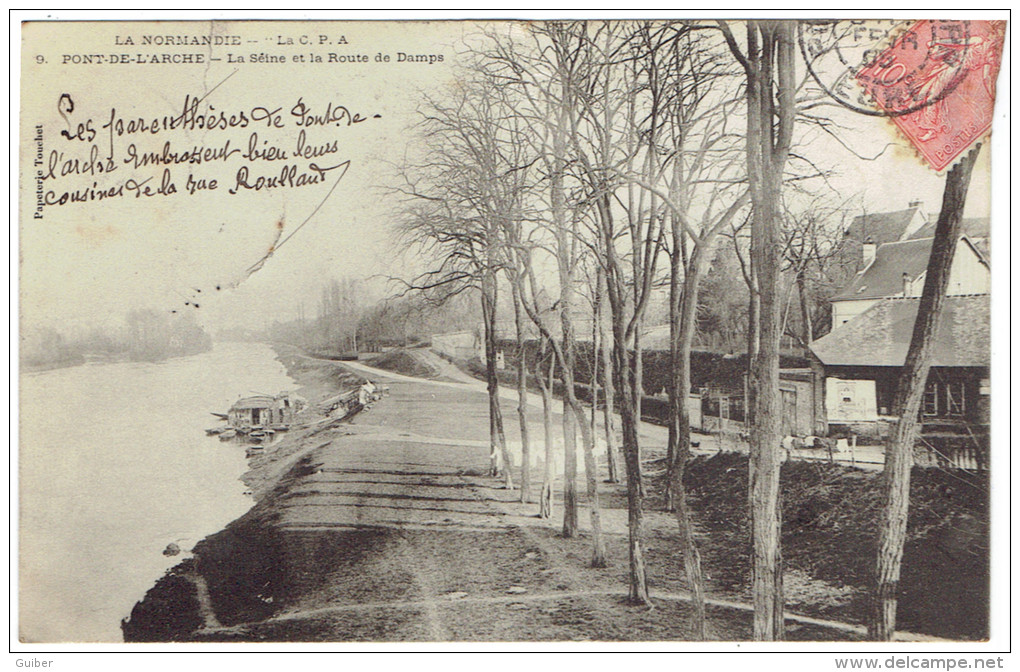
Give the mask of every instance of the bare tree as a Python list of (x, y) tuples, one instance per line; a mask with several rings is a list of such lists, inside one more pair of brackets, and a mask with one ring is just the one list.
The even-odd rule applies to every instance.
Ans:
[[(557, 304), (562, 341), (553, 340), (551, 326), (543, 322), (535, 304), (527, 311), (550, 343), (558, 362), (564, 389), (564, 536), (574, 536), (578, 533), (576, 478), (576, 434), (580, 431), (585, 462), (588, 500), (592, 526), (593, 566), (604, 566), (606, 559), (602, 532), (593, 435), (575, 391), (576, 341), (574, 310), (577, 300), (576, 269), (590, 246), (583, 240), (579, 226), (589, 206), (570, 192), (577, 190), (568, 168), (572, 160), (572, 116), (577, 105), (578, 85), (590, 67), (583, 41), (576, 38), (576, 25), (551, 23), (532, 26), (533, 50), (524, 54), (507, 41), (494, 39), (490, 54), (504, 82), (520, 91), (526, 102), (517, 112), (531, 119), (538, 131), (533, 138), (547, 183), (548, 227), (559, 289)], [(539, 295), (529, 253), (527, 258), (533, 298)]]
[[(612, 366), (612, 344), (605, 306), (606, 281), (603, 265), (597, 263), (593, 309), (592, 381), (593, 393), (592, 428), (596, 430), (596, 410), (598, 403), (598, 384), (602, 382), (603, 412), (603, 427), (606, 446), (607, 482), (619, 484), (620, 480), (615, 430), (615, 388)], [(601, 379), (597, 374), (601, 370)]]
[(780, 406), (779, 381), (780, 311), (778, 286), (781, 249), (780, 231), (783, 172), (790, 152), (795, 114), (794, 99), (795, 90), (794, 71), (795, 46), (793, 21), (752, 21), (746, 23), (746, 48), (741, 49), (729, 25), (723, 21), (719, 24), (731, 52), (745, 72), (747, 112), (746, 146), (748, 179), (752, 209), (751, 257), (759, 302), (759, 347), (752, 361), (749, 388), (753, 409), (749, 470), (749, 494), (752, 535), (752, 599), (754, 608), (753, 637), (757, 640), (781, 640), (784, 635), (779, 476), (780, 468)]
[[(640, 24), (631, 37), (633, 52), (639, 57), (638, 82), (649, 98), (647, 120), (653, 126), (641, 134), (648, 138), (644, 173), (620, 173), (629, 184), (640, 186), (667, 206), (669, 226), (670, 296), (669, 307), (671, 367), (669, 441), (667, 449), (667, 508), (675, 511), (680, 531), (686, 575), (694, 596), (693, 632), (700, 640), (706, 637), (704, 583), (683, 485), (684, 468), (690, 455), (690, 420), (685, 401), (691, 385), (690, 362), (698, 303), (699, 282), (711, 258), (715, 240), (745, 203), (748, 196), (740, 178), (726, 176), (735, 165), (735, 135), (726, 129), (734, 99), (720, 80), (727, 74), (716, 55), (703, 45), (705, 37), (696, 24), (681, 22), (665, 24)], [(700, 203), (700, 217), (695, 217), (695, 203)]]
[[(576, 395), (576, 385), (573, 362), (566, 353), (568, 340), (565, 336), (563, 343), (558, 343), (552, 334), (551, 328), (543, 319), (536, 303), (531, 305), (526, 299), (522, 304), (552, 350), (559, 365), (564, 389), (564, 416), (570, 416), (571, 420), (569, 426), (564, 421), (564, 440), (569, 441), (575, 438), (573, 433), (576, 428), (580, 429), (585, 450), (586, 475), (588, 483), (589, 507), (592, 529), (592, 555), (591, 566), (596, 567), (605, 567), (607, 560), (601, 522), (601, 515), (597, 487), (593, 483), (596, 473), (593, 456), (594, 437), (590, 427), (585, 421), (583, 407)], [(525, 261), (524, 267), (533, 298), (539, 296), (539, 292), (529, 250), (519, 250)], [(572, 473), (565, 468), (565, 479)], [(569, 458), (569, 450), (564, 457)], [(562, 303), (562, 287), (560, 300)]]
[[(576, 102), (568, 111), (572, 152), (587, 199), (595, 205), (592, 219), (598, 243), (599, 261), (603, 264), (613, 337), (613, 369), (620, 406), (623, 446), (627, 479), (630, 570), (630, 600), (650, 605), (643, 552), (641, 452), (638, 431), (642, 395), (639, 333), (641, 322), (654, 288), (657, 258), (662, 244), (664, 220), (654, 197), (628, 188), (623, 199), (617, 193), (624, 184), (618, 177), (619, 172), (634, 172), (637, 164), (646, 175), (658, 171), (658, 163), (649, 147), (655, 147), (660, 129), (654, 100), (651, 111), (640, 106), (636, 98), (639, 65), (631, 52), (626, 25), (577, 23), (565, 28), (560, 38), (585, 56), (586, 67), (573, 81)], [(624, 211), (624, 225), (618, 225), (616, 212), (618, 208)], [(647, 124), (640, 121), (647, 114)]]
[(506, 442), (496, 374), (499, 273), (504, 272), (507, 258), (505, 232), (510, 226), (506, 221), (520, 216), (520, 193), (524, 186), (515, 155), (505, 153), (506, 147), (516, 147), (504, 123), (510, 113), (502, 106), (496, 83), (478, 68), (465, 72), (458, 86), (447, 92), (447, 100), (425, 96), (421, 134), (430, 148), (420, 167), (404, 173), (408, 185), (401, 190), (415, 205), (404, 229), (405, 239), (433, 252), (440, 262), (439, 268), (424, 273), (412, 287), (429, 291), (441, 287), (457, 287), (467, 284), (479, 288), (482, 308), (487, 388), (489, 400), (491, 463), (493, 475), (501, 474), (506, 488), (513, 489), (512, 462)]
[(895, 633), (897, 598), (909, 507), (910, 474), (913, 463), (913, 451), (918, 432), (918, 417), (932, 359), (956, 247), (962, 232), (962, 218), (971, 176), (980, 148), (979, 143), (947, 175), (942, 204), (937, 222), (922, 293), (904, 366), (899, 378), (893, 406), (897, 421), (887, 442), (881, 485), (883, 498), (874, 581), (873, 604), (868, 623), (869, 639), (892, 641)]
[[(541, 352), (538, 363), (536, 375), (540, 387), (543, 407), (543, 421), (545, 448), (544, 453), (544, 466), (542, 487), (540, 497), (540, 506), (539, 517), (544, 518), (551, 518), (553, 514), (553, 488), (555, 477), (554, 442), (553, 427), (553, 386), (556, 360), (547, 336), (541, 336)], [(547, 375), (543, 370), (544, 362), (548, 370)]]
[(796, 339), (805, 349), (818, 335), (821, 326), (819, 304), (827, 298), (825, 291), (831, 292), (835, 284), (830, 280), (831, 262), (841, 254), (845, 240), (843, 235), (845, 215), (845, 204), (829, 204), (823, 198), (815, 197), (804, 207), (795, 212), (787, 207), (784, 231), (784, 272), (792, 277), (789, 291), (797, 294), (799, 313), (799, 330), (790, 326), (790, 320), (784, 319), (784, 333)]
[(531, 463), (530, 440), (527, 417), (527, 390), (528, 370), (526, 352), (526, 326), (523, 311), (520, 285), (516, 282), (511, 282), (517, 347), (517, 381), (518, 403), (517, 409), (520, 431), (522, 456), (520, 488), (520, 502), (529, 503), (531, 496)]
[[(612, 344), (610, 326), (607, 320), (608, 315), (603, 308), (599, 316), (599, 329), (601, 345), (600, 354), (602, 365), (605, 402), (603, 416), (604, 429), (607, 449), (607, 469), (609, 482), (616, 483), (620, 482), (617, 449), (617, 442), (615, 422), (616, 389), (612, 361)], [(598, 280), (600, 284), (599, 291), (601, 296), (605, 297), (605, 271), (600, 267)]]

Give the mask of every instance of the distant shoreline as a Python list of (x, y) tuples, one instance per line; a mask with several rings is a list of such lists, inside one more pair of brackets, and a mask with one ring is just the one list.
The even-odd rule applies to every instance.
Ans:
[(104, 364), (124, 363), (128, 362), (159, 363), (178, 358), (196, 355), (211, 351), (213, 347), (211, 344), (208, 348), (155, 357), (133, 357), (129, 355), (121, 354), (111, 355), (90, 353), (46, 363), (27, 363), (22, 361), (18, 363), (19, 373), (38, 373), (81, 366), (89, 363)]
[(61, 369), (71, 368), (85, 364), (87, 361), (83, 356), (81, 359), (65, 360), (41, 364), (29, 364), (22, 362), (18, 362), (19, 373), (38, 373)]

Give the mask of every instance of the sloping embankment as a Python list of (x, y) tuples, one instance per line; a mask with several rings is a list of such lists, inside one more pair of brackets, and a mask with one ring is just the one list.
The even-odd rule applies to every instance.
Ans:
[[(911, 482), (911, 501), (901, 579), (897, 629), (952, 639), (981, 640), (989, 637), (989, 504), (987, 475), (959, 473), (914, 467)], [(790, 610), (818, 617), (865, 623), (876, 548), (877, 524), (881, 504), (880, 473), (862, 471), (846, 466), (793, 461), (783, 464), (781, 482), (783, 518), (782, 539), (784, 567), (788, 575), (786, 600)], [(705, 568), (716, 587), (732, 595), (747, 597), (750, 571), (746, 455), (725, 453), (694, 459), (687, 471), (688, 492), (696, 521), (705, 533), (702, 551)], [(835, 594), (812, 593), (811, 586), (818, 581), (841, 589)]]

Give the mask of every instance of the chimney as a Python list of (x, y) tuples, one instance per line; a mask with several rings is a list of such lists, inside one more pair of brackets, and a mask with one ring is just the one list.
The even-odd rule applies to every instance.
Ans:
[(908, 273), (904, 272), (902, 275), (902, 282), (903, 296), (906, 297), (910, 296), (909, 291), (910, 293), (911, 278)]
[(923, 200), (913, 200), (908, 203), (908, 207), (911, 208), (921, 208), (923, 205)]
[(871, 237), (868, 237), (862, 244), (862, 267), (866, 267), (872, 263), (876, 255), (877, 246)]

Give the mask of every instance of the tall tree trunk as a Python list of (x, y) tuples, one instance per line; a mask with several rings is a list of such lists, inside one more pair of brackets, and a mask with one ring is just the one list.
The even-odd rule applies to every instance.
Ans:
[(512, 471), (512, 461), (507, 449), (501, 409), (499, 402), (498, 381), (496, 373), (496, 305), (497, 297), (496, 280), (492, 272), (485, 272), (483, 276), (482, 298), (485, 344), (487, 389), (489, 401), (490, 433), (490, 464), (493, 476), (503, 475), (505, 488), (513, 490)]
[[(606, 555), (602, 530), (596, 467), (594, 453), (595, 443), (593, 430), (585, 421), (584, 408), (576, 396), (574, 370), (572, 324), (562, 311), (562, 305), (570, 305), (569, 295), (565, 296), (561, 288), (561, 318), (564, 335), (563, 347), (558, 347), (548, 330), (537, 316), (536, 312), (526, 306), (529, 315), (539, 328), (546, 342), (552, 347), (561, 371), (563, 387), (563, 408), (565, 441), (574, 447), (576, 429), (580, 427), (584, 452), (587, 488), (592, 530), (592, 567), (606, 567)], [(565, 483), (564, 490), (565, 510), (566, 502), (573, 500), (572, 517), (565, 511), (563, 536), (577, 536), (576, 485)], [(576, 458), (573, 450), (566, 450), (564, 460), (571, 463), (565, 466), (565, 481), (573, 481), (576, 477)], [(546, 388), (552, 388), (552, 367), (548, 386), (543, 383), (543, 399), (549, 399)], [(573, 497), (567, 498), (568, 488), (574, 488)], [(551, 482), (549, 465), (547, 461), (547, 481)], [(535, 292), (534, 275), (530, 274), (533, 292)], [(551, 445), (551, 436), (547, 430), (547, 445)]]
[(695, 639), (703, 640), (707, 638), (704, 580), (699, 553), (686, 499), (686, 491), (683, 479), (691, 453), (691, 434), (690, 417), (686, 402), (691, 386), (691, 352), (694, 335), (700, 282), (712, 250), (712, 238), (708, 238), (694, 248), (689, 260), (679, 304), (679, 318), (676, 331), (676, 341), (670, 346), (675, 355), (671, 391), (678, 398), (671, 406), (676, 412), (674, 461), (669, 465), (670, 480), (666, 489), (672, 494), (672, 500), (679, 529), (686, 577), (691, 590), (694, 609), (692, 616), (692, 628)]
[(495, 382), (494, 349), (490, 332), (492, 327), (490, 316), (490, 298), (486, 280), (483, 279), (480, 295), (483, 319), (483, 341), (488, 402), (490, 443), (490, 476), (495, 477), (499, 476), (502, 470), (502, 454), (499, 443), (496, 418), (499, 405), (493, 403), (494, 390), (498, 389), (498, 382)]
[[(544, 518), (551, 518), (553, 513), (553, 487), (555, 476), (554, 443), (553, 414), (552, 406), (553, 402), (552, 388), (554, 383), (555, 358), (550, 352), (548, 378), (543, 374), (540, 366), (537, 378), (540, 384), (543, 406), (543, 420), (545, 444), (543, 481), (540, 499), (540, 510), (539, 517)], [(543, 344), (543, 352), (547, 344), (544, 339)]]
[(668, 317), (670, 338), (670, 367), (674, 375), (669, 376), (667, 383), (668, 402), (667, 471), (666, 485), (664, 495), (664, 510), (674, 511), (674, 490), (672, 486), (679, 438), (678, 429), (681, 405), (685, 404), (687, 394), (678, 389), (676, 373), (680, 362), (679, 345), (681, 279), (681, 268), (679, 238), (683, 232), (677, 232), (678, 225), (675, 214), (673, 220), (673, 248), (670, 252), (670, 276)]
[(614, 367), (620, 394), (620, 410), (623, 440), (623, 448), (627, 482), (630, 576), (629, 599), (633, 602), (651, 606), (647, 583), (647, 576), (643, 553), (643, 504), (640, 486), (640, 456), (638, 450), (639, 442), (635, 412), (634, 391), (631, 357), (622, 338), (622, 327), (614, 315)]
[(517, 345), (517, 378), (518, 406), (517, 410), (520, 428), (522, 459), (521, 468), (520, 503), (529, 503), (531, 496), (531, 463), (530, 444), (527, 417), (527, 368), (525, 335), (522, 311), (520, 287), (515, 280), (512, 285)]
[[(601, 517), (599, 495), (597, 481), (597, 468), (594, 453), (594, 434), (584, 420), (583, 407), (574, 393), (570, 393), (566, 398), (565, 405), (569, 405), (569, 409), (564, 407), (564, 414), (570, 413), (576, 417), (577, 425), (581, 431), (586, 480), (586, 493), (588, 498), (590, 518), (592, 529), (592, 552), (591, 567), (607, 567), (606, 551), (601, 523)], [(573, 383), (572, 376), (568, 376), (572, 379), (568, 389), (573, 391)]]
[(629, 598), (632, 602), (651, 606), (647, 583), (647, 574), (643, 556), (643, 494), (641, 488), (641, 469), (640, 444), (638, 431), (639, 407), (634, 393), (638, 389), (634, 353), (629, 347), (628, 325), (631, 320), (627, 305), (627, 284), (622, 275), (621, 263), (615, 252), (612, 210), (608, 195), (603, 195), (599, 202), (600, 233), (606, 256), (607, 265), (606, 286), (611, 309), (611, 321), (613, 337), (613, 374), (619, 394), (623, 452), (626, 475), (628, 506), (628, 529), (630, 568), (629, 577), (630, 581)]
[[(582, 442), (586, 481), (586, 492), (588, 499), (593, 543), (591, 567), (605, 567), (607, 563), (601, 519), (598, 485), (598, 470), (595, 456), (597, 408), (597, 364), (598, 360), (597, 325), (593, 323), (593, 329), (596, 337), (593, 342), (591, 387), (593, 398), (590, 424), (586, 424), (583, 408), (575, 394), (566, 395), (565, 399), (569, 400), (571, 411), (576, 417), (582, 432)], [(596, 316), (598, 313), (598, 301), (596, 301)], [(573, 392), (573, 384), (568, 388)]]
[(701, 641), (708, 639), (705, 594), (705, 585), (699, 549), (694, 534), (693, 524), (691, 520), (685, 491), (682, 485), (687, 463), (678, 464), (674, 472), (675, 482), (681, 484), (676, 490), (675, 503), (675, 515), (678, 523), (685, 573), (691, 592), (693, 611), (691, 618), (692, 626), (692, 638)]
[[(620, 483), (615, 431), (615, 388), (612, 361), (612, 344), (611, 333), (606, 327), (606, 317), (604, 313), (599, 320), (598, 328), (601, 335), (601, 354), (605, 403), (603, 409), (603, 415), (607, 456), (608, 483)], [(605, 271), (599, 267), (598, 275), (601, 291), (605, 292)]]
[(563, 404), (562, 425), (564, 444), (564, 481), (563, 490), (564, 510), (562, 531), (563, 537), (572, 538), (578, 535), (577, 488), (576, 435), (576, 419), (573, 413), (569, 412), (566, 397), (567, 382), (568, 376), (567, 369), (574, 364), (568, 356), (565, 362), (561, 362), (561, 378), (564, 389), (563, 396)]
[(754, 397), (755, 390), (750, 381), (753, 375), (753, 367), (759, 353), (760, 339), (760, 298), (758, 281), (753, 261), (750, 257), (748, 262), (750, 282), (749, 287), (747, 345), (747, 362), (744, 405), (745, 409), (745, 427), (749, 429), (754, 427), (756, 408)]
[(563, 334), (561, 369), (564, 401), (565, 479), (564, 493), (565, 509), (563, 532), (564, 537), (575, 537), (578, 532), (576, 482), (576, 430), (581, 429), (583, 456), (585, 464), (587, 492), (592, 528), (592, 567), (605, 567), (606, 555), (601, 525), (600, 508), (597, 484), (597, 469), (594, 457), (594, 436), (586, 422), (582, 406), (576, 396), (574, 372), (576, 359), (576, 344), (571, 313), (573, 304), (572, 272), (561, 263), (560, 315)]
[[(749, 392), (752, 399), (753, 417), (749, 456), (749, 503), (752, 538), (752, 570), (753, 636), (755, 640), (782, 640), (784, 633), (780, 490), (780, 422), (779, 361), (781, 304), (778, 285), (781, 247), (779, 237), (780, 202), (784, 167), (788, 157), (794, 120), (794, 22), (769, 20), (747, 22), (747, 58), (741, 57), (747, 76), (746, 94), (748, 106), (746, 143), (749, 187), (752, 205), (751, 264), (758, 283), (759, 310), (758, 353), (752, 359)], [(735, 44), (729, 35), (730, 48), (736, 53)]]
[(753, 260), (752, 258), (749, 263), (749, 268), (751, 283), (749, 291), (747, 349), (748, 355), (748, 369), (750, 372), (750, 364), (758, 355), (760, 343), (760, 299), (758, 279)]
[(600, 367), (601, 335), (600, 325), (602, 308), (602, 297), (600, 285), (596, 282), (593, 304), (592, 337), (592, 348), (590, 360), (590, 384), (591, 406), (590, 428), (597, 445), (598, 427), (598, 413), (600, 385), (599, 371)]
[[(760, 341), (758, 355), (752, 360), (750, 384), (754, 407), (749, 468), (749, 485), (753, 546), (752, 590), (755, 609), (755, 640), (781, 640), (783, 635), (782, 596), (781, 521), (779, 483), (780, 472), (781, 416), (779, 383), (780, 311), (778, 280), (778, 264), (773, 262), (777, 248), (776, 211), (763, 215), (758, 231), (752, 241), (752, 254), (757, 261), (760, 296)], [(771, 194), (763, 200), (762, 207), (776, 202)]]
[[(561, 378), (566, 389), (568, 376), (572, 381), (575, 343), (572, 324), (573, 289), (573, 266), (575, 262), (566, 213), (566, 196), (563, 181), (566, 168), (566, 133), (569, 107), (572, 103), (571, 89), (565, 80), (560, 82), (561, 90), (560, 102), (556, 111), (557, 121), (553, 130), (553, 172), (550, 178), (550, 200), (556, 243), (556, 258), (560, 289), (559, 312), (562, 331), (561, 367)], [(567, 538), (577, 536), (578, 526), (576, 474), (576, 436), (575, 417), (567, 411), (565, 401), (562, 422), (564, 441), (564, 513), (562, 533)]]
[[(634, 331), (633, 341), (634, 345), (633, 358), (633, 397), (635, 433), (637, 436), (642, 418), (643, 406), (643, 353), (640, 338), (643, 320), (639, 319)], [(642, 499), (647, 495), (643, 475), (643, 462), (640, 441), (635, 444), (637, 456), (636, 470), (633, 475), (638, 481), (638, 489)]]
[(913, 448), (918, 434), (918, 416), (938, 335), (940, 321), (955, 252), (961, 232), (962, 216), (974, 164), (980, 149), (979, 144), (950, 171), (946, 180), (942, 205), (935, 232), (924, 284), (910, 344), (898, 383), (894, 404), (897, 422), (887, 442), (885, 464), (882, 477), (883, 505), (880, 520), (872, 609), (868, 625), (869, 639), (891, 641), (895, 633), (897, 601), (909, 506), (910, 474), (913, 463)]

